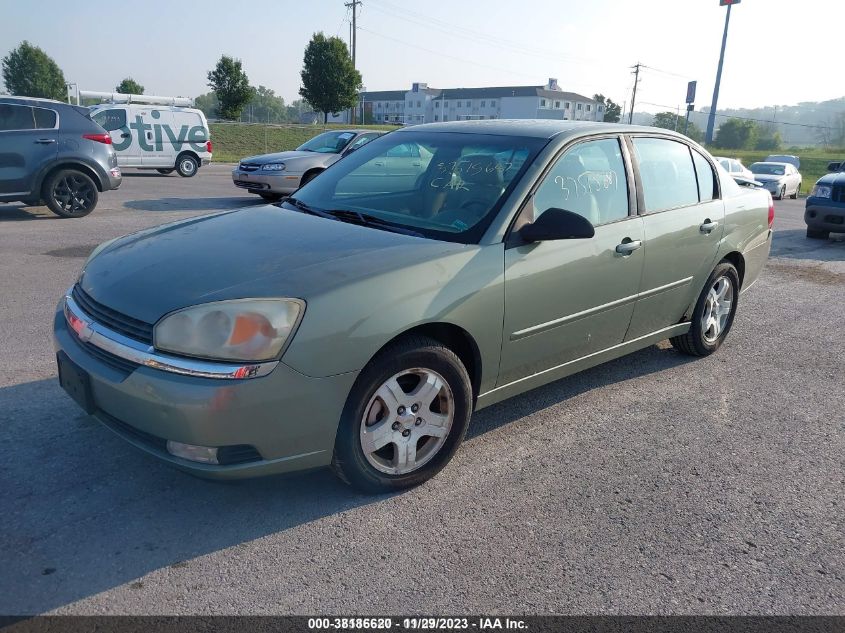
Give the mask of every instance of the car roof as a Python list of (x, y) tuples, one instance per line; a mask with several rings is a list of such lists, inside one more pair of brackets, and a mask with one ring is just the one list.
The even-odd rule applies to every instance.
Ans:
[(549, 139), (562, 136), (572, 137), (594, 133), (606, 133), (617, 134), (621, 133), (663, 135), (687, 140), (687, 137), (667, 129), (655, 127), (588, 121), (551, 120), (537, 119), (487, 119), (483, 120), (474, 120), (420, 124), (401, 128), (390, 134), (422, 131), (439, 133), (446, 132), (528, 137)]
[(66, 106), (71, 105), (64, 102), (52, 99), (31, 97), (12, 95), (0, 95), (0, 102), (9, 103), (20, 105), (49, 105), (53, 106), (58, 105)]

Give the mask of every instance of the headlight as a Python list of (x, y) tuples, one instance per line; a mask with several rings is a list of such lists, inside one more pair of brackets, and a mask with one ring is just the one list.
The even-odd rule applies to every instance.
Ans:
[(285, 163), (267, 163), (262, 166), (262, 171), (281, 171), (285, 169)]
[(164, 317), (154, 328), (154, 347), (160, 350), (213, 360), (264, 361), (277, 358), (298, 324), (304, 309), (304, 302), (296, 299), (245, 299), (210, 303), (179, 310)]
[(816, 184), (811, 193), (811, 197), (827, 198), (831, 198), (832, 187), (827, 185), (820, 185)]

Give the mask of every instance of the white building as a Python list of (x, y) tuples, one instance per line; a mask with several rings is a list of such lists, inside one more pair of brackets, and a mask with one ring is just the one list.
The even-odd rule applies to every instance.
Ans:
[[(390, 123), (408, 125), (433, 122), (475, 119), (546, 119), (602, 121), (604, 117), (604, 106), (591, 98), (578, 94), (561, 90), (556, 79), (551, 78), (544, 86), (516, 86), (440, 89), (430, 88), (424, 83), (414, 83), (409, 91), (362, 92), (359, 96), (359, 103), (355, 110), (355, 123), (368, 122), (383, 124)], [(334, 122), (348, 122), (348, 113), (339, 113), (329, 119)]]

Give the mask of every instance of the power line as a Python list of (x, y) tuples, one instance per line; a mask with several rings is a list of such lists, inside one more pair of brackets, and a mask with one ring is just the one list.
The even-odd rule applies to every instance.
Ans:
[[(727, 114), (722, 114), (717, 112), (714, 116), (724, 118), (745, 120), (768, 124), (772, 124), (771, 120)], [(834, 128), (824, 125), (804, 124), (781, 121), (774, 124), (778, 126), (780, 125), (807, 128), (833, 130)], [(643, 104), (663, 108), (667, 108), (670, 110), (678, 105), (670, 105), (647, 102), (640, 102)], [(705, 112), (701, 110), (691, 110), (696, 113), (709, 116), (710, 112)]]

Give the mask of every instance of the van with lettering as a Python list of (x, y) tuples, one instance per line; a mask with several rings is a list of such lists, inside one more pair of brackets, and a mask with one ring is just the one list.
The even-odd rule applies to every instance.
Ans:
[(119, 166), (146, 169), (154, 169), (165, 175), (176, 171), (181, 177), (193, 177), (201, 165), (208, 165), (212, 157), (212, 146), (208, 124), (204, 113), (198, 109), (165, 105), (154, 105), (134, 103), (105, 103), (91, 107), (91, 118), (111, 134), (113, 148), (116, 152)]

